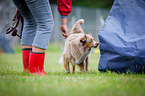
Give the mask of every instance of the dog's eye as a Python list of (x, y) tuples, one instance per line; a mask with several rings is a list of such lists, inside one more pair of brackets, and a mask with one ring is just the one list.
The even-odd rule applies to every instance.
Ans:
[(92, 40), (89, 41), (92, 42)]

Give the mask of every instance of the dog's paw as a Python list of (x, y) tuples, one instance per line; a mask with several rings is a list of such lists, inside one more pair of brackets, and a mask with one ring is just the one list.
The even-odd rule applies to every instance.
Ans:
[(88, 71), (83, 72), (86, 73), (88, 73)]
[(65, 71), (66, 74), (71, 72), (69, 71)]

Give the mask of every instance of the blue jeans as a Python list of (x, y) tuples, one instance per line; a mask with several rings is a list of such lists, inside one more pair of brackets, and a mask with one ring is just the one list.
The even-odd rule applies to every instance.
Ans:
[(54, 25), (53, 18), (50, 5), (48, 1), (49, 0), (13, 0), (14, 3), (23, 16), (24, 18), (24, 28), (23, 30), (21, 44), (23, 45), (27, 45), (36, 47), (44, 49), (47, 49), (48, 44)]

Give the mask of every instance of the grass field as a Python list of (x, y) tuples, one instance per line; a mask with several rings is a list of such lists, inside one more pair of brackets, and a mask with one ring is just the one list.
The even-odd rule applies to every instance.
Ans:
[(145, 74), (126, 74), (128, 75), (108, 72), (106, 73), (100, 73), (97, 69), (98, 64), (100, 55), (98, 54), (92, 53), (90, 57), (89, 72), (85, 74), (81, 74), (81, 72), (79, 72), (78, 67), (74, 74), (65, 74), (62, 65), (58, 63), (58, 61), (61, 56), (61, 47), (60, 45), (56, 45), (50, 44), (46, 52), (45, 65), (45, 70), (48, 75), (49, 76), (36, 76), (27, 74), (22, 72), (23, 68), (22, 67), (21, 47), (16, 48), (16, 53), (14, 54), (0, 54), (0, 96), (145, 96)]

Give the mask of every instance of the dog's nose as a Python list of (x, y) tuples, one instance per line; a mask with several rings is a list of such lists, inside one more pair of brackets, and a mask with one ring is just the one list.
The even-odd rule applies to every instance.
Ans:
[(95, 43), (94, 48), (98, 48), (96, 47), (100, 44), (99, 43)]

